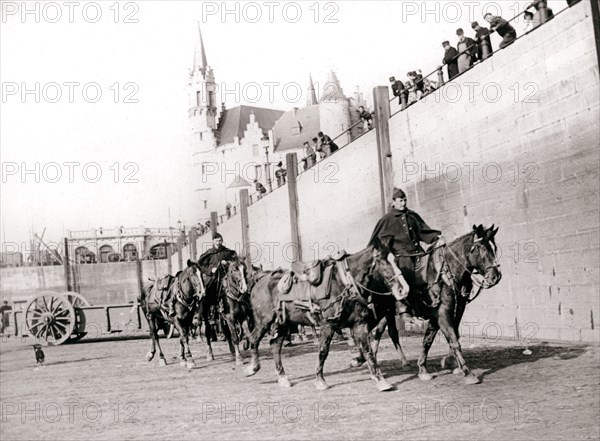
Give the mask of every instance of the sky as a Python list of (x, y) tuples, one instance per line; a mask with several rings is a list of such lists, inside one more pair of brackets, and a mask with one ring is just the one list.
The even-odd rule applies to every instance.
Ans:
[[(229, 107), (245, 104), (284, 110), (305, 105), (309, 73), (321, 88), (330, 69), (335, 71), (347, 97), (359, 87), (371, 104), (373, 87), (387, 84), (390, 75), (403, 79), (409, 70), (434, 71), (443, 57), (442, 40), (457, 41), (455, 30), (460, 27), (471, 37), (470, 21), (484, 22), (483, 13), (487, 11), (511, 18), (526, 5), (525, 1), (441, 1), (304, 1), (242, 2), (156, 1), (111, 1), (37, 2), (1, 1), (0, 44), (0, 158), (3, 170), (0, 184), (1, 238), (4, 251), (27, 246), (31, 231), (39, 233), (46, 227), (45, 240), (58, 243), (68, 230), (140, 226), (164, 228), (181, 220), (187, 227), (195, 224), (198, 215), (188, 117), (188, 82), (200, 25), (209, 64), (214, 70), (217, 85), (231, 92), (218, 97)], [(566, 1), (549, 1), (556, 13), (566, 5)], [(515, 25), (518, 31), (524, 24), (519, 20)]]

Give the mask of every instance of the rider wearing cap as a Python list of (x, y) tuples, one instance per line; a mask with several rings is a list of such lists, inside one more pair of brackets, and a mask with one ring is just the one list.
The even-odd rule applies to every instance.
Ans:
[[(407, 208), (406, 194), (400, 189), (396, 189), (393, 194), (392, 207), (377, 223), (368, 244), (371, 246), (376, 237), (384, 244), (388, 238), (394, 238), (393, 251), (396, 258), (396, 262), (411, 289), (420, 294), (427, 289), (427, 284), (424, 264), (420, 256), (425, 251), (419, 242), (430, 245), (437, 241), (441, 245), (440, 239), (443, 241), (440, 231), (430, 228), (417, 213)], [(409, 314), (410, 309), (405, 297), (399, 300), (398, 314)]]

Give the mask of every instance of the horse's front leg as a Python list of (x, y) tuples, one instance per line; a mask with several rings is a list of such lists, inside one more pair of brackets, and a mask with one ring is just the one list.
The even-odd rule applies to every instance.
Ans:
[(391, 310), (386, 314), (388, 325), (388, 332), (389, 336), (393, 343), (397, 353), (401, 362), (402, 368), (410, 364), (402, 349), (400, 342), (399, 334), (398, 329), (396, 325), (396, 321), (395, 310)]
[(180, 336), (180, 366), (186, 366), (189, 370), (195, 367), (194, 359), (193, 360), (189, 343), (189, 326), (184, 326), (181, 319), (177, 315), (174, 319), (174, 325), (178, 332)]
[(369, 341), (369, 335), (367, 323), (357, 323), (354, 327), (354, 334), (366, 359), (371, 377), (376, 381), (378, 390), (380, 391), (384, 391), (392, 389), (392, 387), (385, 379), (379, 369)]
[(291, 383), (285, 373), (281, 358), (281, 352), (285, 338), (287, 334), (287, 329), (283, 326), (278, 329), (277, 337), (271, 340), (270, 344), (277, 374), (278, 378), (278, 383), (280, 387), (287, 388), (291, 387)]
[(224, 331), (228, 341), (232, 354), (235, 358), (235, 364), (239, 366), (243, 365), (243, 358), (240, 351), (239, 344), (239, 337), (236, 328), (235, 321), (231, 313), (225, 315), (226, 326), (224, 327)]
[(318, 390), (325, 390), (329, 387), (326, 382), (323, 376), (323, 370), (325, 361), (328, 355), (329, 350), (331, 341), (333, 337), (334, 332), (330, 324), (324, 323), (321, 328), (321, 331), (319, 339), (319, 359), (317, 368), (316, 373), (316, 380), (315, 385)]
[(259, 351), (259, 346), (260, 342), (268, 331), (274, 319), (270, 320), (263, 318), (262, 320), (258, 320), (254, 329), (250, 336), (250, 344), (251, 352), (252, 356), (250, 364), (245, 370), (245, 376), (251, 376), (255, 374), (260, 370)]
[(418, 376), (421, 380), (426, 381), (430, 380), (433, 378), (427, 371), (426, 365), (427, 361), (428, 353), (432, 345), (439, 328), (437, 317), (436, 318), (433, 314), (429, 321), (429, 323), (422, 341), (422, 348), (420, 356), (417, 363), (419, 371)]
[(463, 373), (465, 377), (465, 384), (476, 384), (480, 382), (479, 378), (470, 371), (463, 356), (460, 344), (452, 322), (452, 314), (448, 307), (442, 306), (440, 309), (438, 317), (440, 328), (447, 340), (453, 352), (459, 368)]
[(211, 343), (212, 337), (212, 327), (210, 323), (210, 319), (208, 315), (208, 312), (205, 311), (204, 317), (205, 329), (205, 336), (207, 348), (207, 352), (206, 359), (208, 361), (212, 361), (214, 360), (214, 356), (212, 347)]

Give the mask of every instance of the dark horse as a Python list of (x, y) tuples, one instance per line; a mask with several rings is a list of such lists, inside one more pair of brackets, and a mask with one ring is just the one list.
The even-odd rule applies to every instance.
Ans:
[(237, 365), (242, 365), (243, 361), (239, 345), (241, 339), (248, 338), (253, 327), (252, 313), (248, 293), (248, 287), (245, 262), (239, 256), (218, 265), (215, 275), (216, 279), (212, 290), (208, 289), (198, 312), (199, 319), (204, 320), (207, 349), (207, 360), (212, 361), (214, 357), (211, 343), (212, 327), (210, 320), (211, 309), (216, 308), (218, 319), (222, 318), (226, 325), (222, 328), (226, 338), (232, 355), (235, 359)]
[[(346, 327), (352, 328), (355, 336), (367, 356), (367, 361), (372, 378), (376, 381), (379, 390), (387, 390), (391, 388), (378, 368), (370, 346), (367, 325), (371, 313), (364, 289), (367, 284), (374, 280), (385, 286), (387, 292), (391, 288), (396, 297), (400, 296), (401, 284), (399, 271), (387, 259), (389, 248), (377, 243), (360, 252), (346, 256), (344, 260), (336, 261), (329, 260), (325, 263), (333, 264), (330, 297), (315, 302), (320, 308), (319, 318), (321, 329), (319, 348), (319, 361), (316, 373), (316, 388), (323, 391), (328, 387), (323, 376), (323, 368), (334, 332)], [(292, 386), (286, 375), (281, 360), (281, 349), (290, 324), (313, 326), (305, 310), (301, 309), (292, 302), (285, 302), (281, 305), (282, 313), (278, 314), (278, 292), (277, 283), (284, 275), (280, 272), (266, 273), (256, 284), (251, 293), (251, 300), (256, 326), (251, 337), (252, 360), (246, 371), (246, 376), (254, 375), (260, 368), (258, 348), (261, 340), (273, 326), (276, 330), (276, 335), (271, 340), (271, 347), (278, 376), (278, 382), (283, 388)]]
[[(159, 352), (159, 365), (166, 365), (166, 361), (160, 345), (158, 336), (159, 320), (173, 322), (180, 336), (181, 351), (180, 356), (180, 364), (189, 368), (195, 367), (189, 344), (189, 334), (194, 315), (204, 293), (201, 277), (198, 266), (193, 262), (188, 260), (186, 268), (178, 272), (170, 282), (167, 293), (166, 299), (160, 299), (156, 282), (145, 286), (139, 300), (149, 325), (152, 348), (146, 355), (147, 360), (151, 361), (154, 357), (157, 345)], [(176, 315), (172, 318), (167, 315), (164, 304), (170, 300), (175, 295), (175, 309)]]
[[(411, 292), (407, 299), (418, 316), (429, 321), (423, 341), (422, 351), (418, 363), (420, 380), (431, 380), (432, 376), (426, 370), (427, 355), (437, 333), (440, 328), (450, 346), (449, 356), (454, 357), (458, 364), (457, 373), (463, 372), (466, 384), (475, 384), (480, 381), (469, 369), (464, 359), (459, 341), (459, 326), (467, 304), (476, 297), (468, 298), (474, 285), (479, 288), (489, 289), (499, 283), (501, 274), (496, 258), (496, 245), (494, 239), (498, 229), (493, 226), (488, 229), (474, 225), (473, 230), (447, 245), (435, 247), (432, 252), (447, 265), (447, 271), (441, 272), (444, 276), (438, 278), (433, 257), (428, 261), (427, 278), (429, 282), (429, 289), (438, 293), (439, 303), (435, 305), (428, 305), (418, 296)], [(389, 308), (373, 332), (373, 350), (376, 354), (379, 341), (386, 325), (389, 325), (389, 334), (394, 344), (401, 354), (401, 358), (405, 358), (400, 347), (395, 320), (395, 310)], [(359, 364), (363, 360), (359, 358), (353, 365)], [(441, 361), (444, 368), (446, 358)]]

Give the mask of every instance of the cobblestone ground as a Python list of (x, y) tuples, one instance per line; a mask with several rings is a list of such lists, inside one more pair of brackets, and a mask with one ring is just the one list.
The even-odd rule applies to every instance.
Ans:
[(269, 350), (263, 350), (262, 370), (252, 378), (245, 378), (241, 369), (231, 362), (224, 343), (218, 342), (215, 347), (216, 361), (206, 362), (204, 344), (195, 341), (192, 348), (198, 367), (189, 371), (177, 363), (178, 339), (162, 340), (169, 365), (161, 368), (156, 361), (145, 362), (148, 340), (140, 339), (94, 341), (46, 348), (46, 368), (34, 368), (35, 358), (30, 342), (8, 338), (0, 342), (1, 440), (34, 439), (262, 439), (510, 439), (514, 440), (599, 439), (599, 346), (593, 345), (530, 343), (530, 355), (524, 354), (524, 347), (508, 341), (475, 340), (463, 341), (467, 362), (482, 380), (481, 384), (466, 386), (460, 376), (439, 369), (439, 360), (448, 351), (445, 342), (437, 341), (432, 348), (430, 370), (437, 371), (433, 381), (423, 382), (416, 377), (416, 361), (420, 348), (420, 335), (411, 335), (401, 341), (412, 365), (401, 369), (388, 339), (383, 341), (379, 357), (384, 374), (395, 387), (392, 391), (379, 393), (364, 367), (349, 368), (350, 349), (345, 342), (334, 342), (325, 369), (330, 390), (317, 392), (313, 383), (313, 371), (317, 361), (316, 346), (308, 342), (284, 348), (284, 364), (294, 387), (284, 390), (277, 385)]

